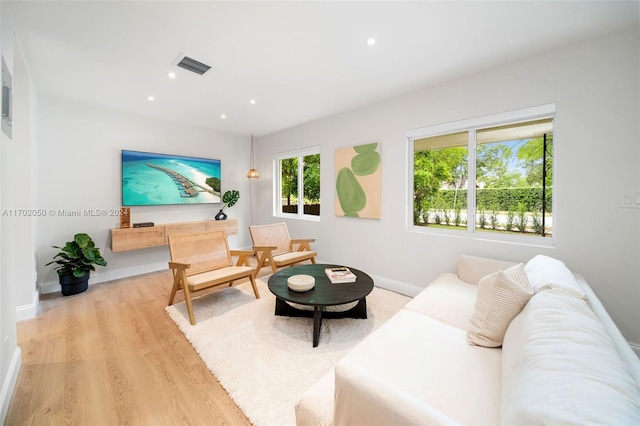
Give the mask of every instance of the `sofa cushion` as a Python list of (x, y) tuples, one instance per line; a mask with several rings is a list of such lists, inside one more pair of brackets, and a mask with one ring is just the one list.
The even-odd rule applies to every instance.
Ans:
[(310, 388), (300, 396), (295, 406), (296, 426), (328, 426), (333, 424), (334, 412), (334, 370), (333, 368), (328, 371)]
[(563, 288), (580, 298), (587, 299), (584, 292), (578, 283), (573, 274), (566, 266), (563, 262), (557, 259), (543, 255), (537, 255), (526, 263), (525, 268), (529, 281), (535, 292), (551, 288)]
[(524, 269), (524, 264), (519, 264), (503, 271), (498, 271), (485, 277), (480, 280), (477, 299), (475, 305), (475, 310), (471, 318), (471, 325), (467, 334), (467, 340), (470, 345), (476, 345), (488, 347), (498, 347), (502, 345), (503, 339), (508, 326), (513, 318), (518, 315), (531, 297), (533, 292)]
[(359, 366), (343, 359), (335, 368), (336, 400), (334, 426), (352, 426), (356, 425), (369, 426), (405, 425), (458, 425), (458, 423), (434, 408), (430, 404), (399, 388), (364, 369)]
[(611, 339), (613, 344), (621, 358), (627, 367), (639, 390), (640, 388), (640, 360), (639, 358), (615, 324), (602, 304), (582, 275), (575, 274), (576, 279), (583, 292), (587, 295), (590, 308), (598, 319)]
[(460, 255), (458, 261), (458, 277), (463, 281), (472, 284), (477, 285), (482, 278), (499, 270), (504, 270), (516, 264), (508, 261), (467, 255)]
[(511, 322), (504, 340), (501, 408), (503, 424), (615, 424), (623, 425), (640, 424), (640, 393), (604, 328), (585, 301), (566, 290), (557, 288), (543, 291), (535, 295), (519, 315)]
[(406, 304), (404, 308), (429, 316), (445, 323), (466, 331), (469, 327), (469, 322), (474, 311), (478, 286), (464, 282), (456, 274), (450, 273), (444, 273), (438, 277), (410, 301)]
[[(445, 324), (428, 316), (406, 309), (401, 310), (351, 350), (342, 360), (358, 366), (369, 374), (378, 378), (378, 383), (389, 383), (397, 391), (409, 394), (456, 422), (470, 424), (500, 424), (499, 411), (501, 376), (501, 350), (467, 345), (465, 331)], [(385, 388), (381, 387), (377, 391), (384, 400)], [(340, 394), (339, 383), (336, 382), (336, 399)], [(336, 418), (340, 402), (336, 400)], [(385, 407), (367, 408), (385, 411)], [(352, 418), (354, 424), (358, 423)]]

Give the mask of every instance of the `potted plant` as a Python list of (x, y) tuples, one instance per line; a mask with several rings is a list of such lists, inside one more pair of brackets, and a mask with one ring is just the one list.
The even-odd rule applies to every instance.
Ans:
[(231, 207), (236, 204), (240, 196), (238, 190), (230, 190), (225, 192), (222, 198), (222, 200), (225, 204), (220, 210), (218, 214), (216, 214), (215, 219), (218, 220), (227, 220), (227, 215), (223, 211), (225, 207)]
[(85, 233), (79, 233), (74, 236), (74, 240), (66, 243), (65, 247), (51, 246), (60, 250), (47, 265), (54, 264), (58, 265), (55, 269), (59, 277), (59, 281), (62, 287), (62, 294), (65, 296), (77, 294), (86, 291), (88, 287), (88, 281), (90, 277), (90, 271), (95, 271), (94, 265), (106, 266), (107, 262), (102, 256), (89, 235)]

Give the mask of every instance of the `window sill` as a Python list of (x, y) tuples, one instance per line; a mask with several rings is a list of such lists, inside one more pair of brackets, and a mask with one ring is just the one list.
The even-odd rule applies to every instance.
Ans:
[(314, 221), (319, 222), (320, 220), (320, 216), (312, 215), (302, 215), (292, 214), (280, 213), (278, 214), (274, 214), (274, 217), (288, 219), (293, 219), (310, 221)]
[(484, 241), (496, 243), (503, 243), (515, 245), (521, 245), (533, 247), (540, 247), (555, 248), (555, 241), (554, 237), (545, 238), (541, 237), (512, 234), (507, 235), (501, 234), (495, 234), (490, 232), (478, 231), (472, 233), (461, 230), (437, 229), (427, 227), (410, 225), (408, 231), (423, 234), (447, 237), (457, 238), (469, 240)]

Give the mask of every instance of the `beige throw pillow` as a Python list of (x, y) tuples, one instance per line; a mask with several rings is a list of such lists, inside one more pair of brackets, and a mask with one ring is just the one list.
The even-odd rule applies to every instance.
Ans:
[(502, 271), (498, 271), (485, 277), (480, 280), (474, 313), (471, 319), (471, 326), (467, 333), (467, 340), (469, 344), (487, 347), (498, 347), (502, 345), (505, 333), (510, 323), (522, 310), (534, 293), (528, 279), (523, 264), (519, 264)]

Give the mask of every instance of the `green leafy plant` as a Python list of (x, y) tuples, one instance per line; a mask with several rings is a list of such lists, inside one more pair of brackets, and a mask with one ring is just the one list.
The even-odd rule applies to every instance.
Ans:
[(461, 211), (460, 207), (457, 207), (455, 210), (454, 223), (455, 227), (460, 226), (462, 220), (461, 219)]
[(532, 217), (532, 225), (535, 233), (539, 234), (543, 234), (542, 219), (542, 215), (539, 213), (535, 213)]
[(487, 222), (487, 215), (485, 211), (483, 210), (482, 209), (479, 213), (479, 224), (481, 229), (482, 229), (486, 228)]
[(222, 209), (226, 207), (231, 207), (236, 204), (239, 199), (240, 195), (238, 191), (236, 190), (229, 190), (224, 193), (222, 200), (225, 204)]
[(62, 250), (54, 256), (54, 260), (46, 264), (47, 266), (54, 263), (58, 265), (55, 269), (59, 276), (65, 276), (72, 275), (78, 278), (83, 277), (89, 271), (95, 271), (94, 265), (106, 266), (107, 262), (102, 256), (89, 235), (85, 233), (79, 233), (74, 236), (74, 240), (66, 243), (65, 247), (51, 246), (54, 248)]
[(429, 210), (426, 210), (421, 213), (422, 221), (423, 225), (428, 227), (431, 214)]
[(442, 216), (446, 225), (449, 226), (451, 221), (451, 217), (450, 213), (448, 209), (442, 209)]
[(515, 214), (511, 209), (508, 209), (506, 213), (506, 222), (505, 229), (506, 231), (510, 231), (513, 227), (514, 222)]
[(496, 230), (498, 225), (498, 211), (495, 209), (494, 209), (490, 211), (489, 216), (489, 220), (491, 229)]
[(516, 220), (516, 228), (521, 232), (525, 232), (528, 222), (528, 218), (526, 214), (526, 209), (524, 205), (520, 204), (518, 207), (518, 210)]

